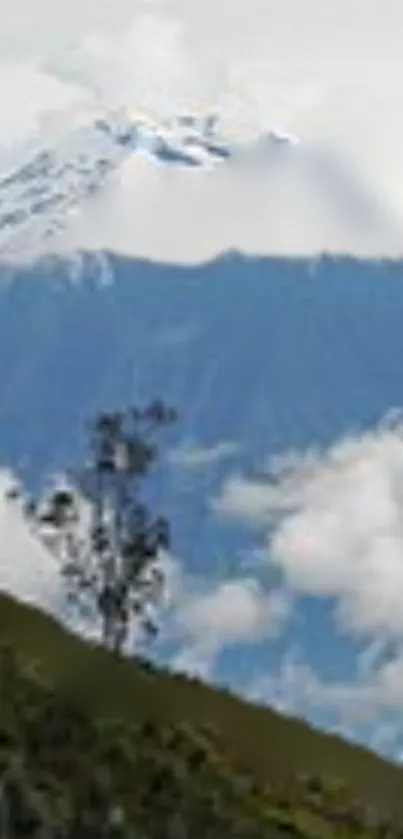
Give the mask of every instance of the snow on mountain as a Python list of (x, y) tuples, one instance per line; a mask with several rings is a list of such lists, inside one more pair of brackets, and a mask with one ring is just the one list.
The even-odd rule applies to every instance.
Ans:
[(158, 123), (139, 115), (131, 117), (122, 109), (118, 111), (75, 111), (69, 125), (65, 116), (63, 123), (64, 130), (59, 129), (43, 147), (31, 152), (26, 161), (0, 173), (0, 255), (5, 258), (31, 252), (39, 245), (46, 246), (46, 242), (64, 227), (69, 216), (79, 211), (81, 203), (100, 191), (108, 178), (131, 155), (146, 155), (163, 164), (174, 164), (187, 167), (208, 167), (227, 160), (231, 150), (217, 135), (214, 115), (202, 119), (189, 115), (180, 116), (175, 120)]
[[(25, 10), (26, 0), (16, 0), (1, 18), (0, 131), (0, 173), (5, 178), (37, 154), (49, 151), (59, 183), (51, 191), (41, 183), (39, 192), (49, 199), (45, 227), (43, 214), (29, 214), (33, 201), (22, 189), (4, 198), (0, 212), (8, 223), (0, 235), (0, 252), (26, 250), (37, 238), (56, 249), (56, 237), (45, 233), (66, 225), (65, 208), (82, 210), (85, 219), (69, 238), (70, 250), (112, 250), (132, 256), (194, 263), (234, 248), (253, 254), (309, 255), (326, 252), (376, 256), (402, 256), (403, 207), (401, 139), (403, 131), (401, 92), (399, 87), (401, 11), (394, 0), (386, 0), (387, 14), (379, 14), (378, 4), (341, 0), (328, 14), (317, 0), (309, 0), (302, 6), (292, 0), (239, 0), (235, 10), (230, 0), (199, 4), (181, 0), (119, 0), (106, 7), (92, 0), (66, 6), (61, 0), (37, 0), (34, 12)], [(46, 113), (60, 114), (68, 103), (100, 103), (101, 119), (139, 125), (133, 107), (148, 112), (140, 124), (144, 143), (153, 146), (153, 162), (176, 165), (154, 167), (128, 152), (118, 166), (113, 145), (99, 154), (117, 163), (103, 176), (97, 170), (97, 153), (84, 143), (89, 172), (82, 172), (74, 159), (68, 178), (58, 170), (74, 128), (67, 125), (64, 139), (57, 137), (57, 164), (53, 159), (52, 131), (43, 131), (35, 150), (15, 161), (14, 142), (24, 142)], [(335, 161), (334, 173), (315, 173), (303, 151), (314, 148)], [(259, 158), (254, 181), (237, 174), (236, 157), (243, 161)], [(106, 145), (88, 116), (86, 130), (90, 143)], [(219, 114), (220, 128), (213, 137), (203, 133), (213, 114)], [(109, 184), (119, 181), (120, 194), (115, 189), (112, 205)], [(351, 184), (359, 199), (350, 201)], [(14, 164), (2, 166), (5, 154)], [(363, 221), (362, 206), (371, 211)], [(203, 112), (208, 119), (193, 118)]]

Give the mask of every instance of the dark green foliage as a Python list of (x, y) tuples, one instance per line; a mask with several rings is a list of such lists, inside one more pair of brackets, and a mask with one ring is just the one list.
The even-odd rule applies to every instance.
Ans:
[[(67, 634), (39, 612), (2, 596), (0, 600), (0, 765), (0, 836), (10, 839), (30, 836), (39, 839), (230, 839), (360, 839), (401, 839), (398, 806), (402, 807), (403, 776), (400, 770), (363, 751), (310, 730), (307, 726), (241, 702), (230, 696), (190, 681), (122, 661)], [(279, 728), (284, 751), (291, 756), (286, 740), (287, 735), (294, 743), (294, 755), (283, 772), (278, 752)], [(308, 757), (321, 754), (322, 772)], [(298, 746), (312, 750), (298, 755)], [(305, 763), (305, 771), (298, 771), (298, 763)], [(260, 752), (259, 762), (249, 759)], [(254, 748), (246, 742), (255, 736)], [(94, 692), (86, 689), (96, 681)]]

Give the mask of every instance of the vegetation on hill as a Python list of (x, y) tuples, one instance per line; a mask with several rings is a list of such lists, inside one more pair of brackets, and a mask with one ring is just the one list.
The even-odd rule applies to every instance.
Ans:
[(191, 680), (159, 671), (145, 661), (128, 662), (101, 648), (96, 648), (65, 632), (49, 617), (2, 594), (0, 606), (0, 837), (65, 837), (102, 837), (128, 839), (217, 839), (235, 837), (250, 839), (314, 839), (344, 837), (403, 837), (399, 816), (403, 814), (403, 771), (364, 750), (317, 732), (301, 722), (291, 720)]

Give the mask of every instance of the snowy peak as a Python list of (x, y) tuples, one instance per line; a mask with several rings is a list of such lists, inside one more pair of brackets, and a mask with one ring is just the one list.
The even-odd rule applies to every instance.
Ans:
[(151, 118), (137, 117), (135, 121), (137, 136), (136, 151), (150, 155), (162, 162), (194, 167), (210, 165), (216, 162), (228, 159), (231, 153), (229, 147), (220, 139), (216, 128), (217, 120), (216, 116), (198, 117), (189, 114), (185, 114), (159, 123)]
[(93, 201), (129, 157), (147, 157), (160, 166), (173, 166), (192, 171), (203, 171), (226, 165), (232, 158), (242, 166), (242, 161), (255, 160), (265, 166), (272, 155), (281, 155), (299, 142), (292, 136), (273, 130), (249, 140), (234, 136), (230, 141), (224, 138), (218, 115), (209, 113), (202, 116), (186, 113), (167, 119), (159, 119), (148, 113), (132, 113), (126, 109), (111, 109), (103, 104), (94, 106), (79, 106), (48, 116), (33, 143), (16, 152), (11, 166), (2, 172), (0, 163), (0, 257), (4, 262), (29, 258), (54, 249), (53, 238), (67, 229), (72, 217), (80, 212), (84, 202)]
[(25, 247), (37, 238), (49, 237), (62, 227), (67, 214), (77, 208), (81, 201), (99, 189), (110, 171), (119, 166), (129, 151), (129, 146), (122, 143), (123, 136), (134, 144), (135, 132), (124, 126), (111, 121), (109, 133), (102, 131), (95, 121), (72, 129), (48, 147), (37, 152), (29, 161), (0, 178), (0, 248), (2, 252)]
[(32, 154), (29, 160), (0, 175), (0, 254), (7, 257), (31, 249), (64, 228), (67, 217), (78, 210), (81, 202), (100, 190), (111, 173), (118, 168), (129, 155), (140, 154), (152, 157), (156, 162), (191, 167), (207, 167), (225, 161), (230, 155), (230, 150), (216, 135), (214, 116), (201, 119), (188, 114), (161, 124), (139, 116), (131, 118), (126, 112), (107, 112), (75, 116), (70, 125), (57, 132), (52, 142)]

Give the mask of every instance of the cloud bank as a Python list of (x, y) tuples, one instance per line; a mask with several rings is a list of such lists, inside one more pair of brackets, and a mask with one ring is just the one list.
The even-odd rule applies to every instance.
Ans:
[(52, 556), (45, 551), (27, 525), (20, 505), (8, 500), (7, 491), (15, 485), (14, 476), (7, 470), (1, 470), (0, 478), (0, 590), (7, 591), (22, 601), (35, 604), (53, 614), (58, 614), (62, 604), (62, 593), (57, 564)]
[[(221, 134), (236, 152), (232, 160), (212, 172), (190, 172), (133, 156), (121, 167), (102, 194), (88, 200), (57, 246), (61, 249), (110, 249), (138, 256), (189, 262), (204, 260), (232, 247), (254, 253), (311, 254), (328, 250), (363, 255), (401, 255), (403, 211), (402, 94), (398, 81), (403, 66), (398, 35), (403, 25), (403, 13), (398, 0), (386, 0), (381, 9), (376, 2), (342, 0), (337, 5), (310, 0), (302, 4), (292, 0), (245, 0), (198, 3), (181, 0), (147, 2), (118, 0), (111, 7), (88, 0), (67, 6), (60, 0), (17, 0), (12, 9), (0, 3), (0, 122), (1, 126), (0, 167), (26, 151), (26, 144), (40, 145), (51, 140), (58, 120), (66, 124), (72, 107), (124, 107), (133, 118), (145, 113), (158, 120), (183, 112), (218, 113)], [(258, 139), (271, 129), (284, 131), (300, 138), (300, 145), (274, 150)]]
[(260, 482), (237, 476), (227, 479), (218, 506), (219, 510), (267, 527), (267, 560), (281, 569), (289, 585), (299, 593), (333, 598), (336, 606), (336, 617), (339, 629), (363, 637), (374, 635), (400, 641), (403, 637), (402, 593), (403, 589), (403, 425), (392, 423), (358, 436), (338, 441), (325, 451), (315, 450), (287, 455), (274, 461), (268, 477)]
[(259, 554), (262, 561), (279, 572), (284, 589), (303, 604), (305, 596), (327, 604), (333, 617), (333, 636), (344, 636), (356, 650), (354, 675), (328, 680), (310, 663), (308, 651), (294, 649), (295, 640), (277, 668), (266, 674), (260, 672), (250, 690), (250, 695), (270, 702), (288, 713), (301, 713), (353, 737), (367, 726), (366, 737), (376, 748), (387, 749), (391, 743), (403, 743), (403, 620), (402, 616), (403, 568), (403, 427), (400, 416), (388, 417), (378, 428), (334, 442), (329, 448), (287, 453), (271, 461), (261, 479), (250, 479), (238, 474), (227, 479), (215, 507), (220, 514), (240, 519), (261, 534), (266, 546)]
[(180, 649), (171, 663), (175, 668), (202, 677), (213, 677), (220, 653), (229, 648), (237, 648), (239, 652), (241, 647), (255, 644), (260, 641), (274, 638), (283, 631), (290, 613), (291, 604), (286, 592), (279, 590), (268, 592), (254, 577), (241, 577), (232, 579), (225, 579), (203, 591), (190, 589), (185, 600), (176, 604), (176, 612), (174, 616), (174, 628), (181, 639)]

